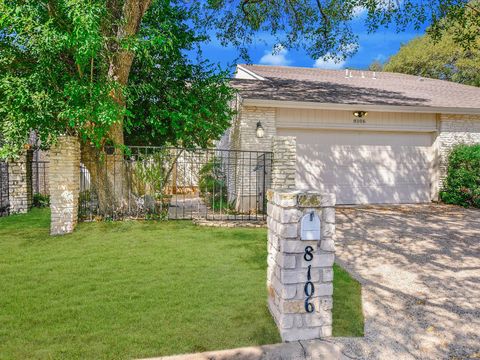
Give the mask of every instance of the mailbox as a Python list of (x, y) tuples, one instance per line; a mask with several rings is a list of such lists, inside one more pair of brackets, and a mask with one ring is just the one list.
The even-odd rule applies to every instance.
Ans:
[(301, 222), (301, 230), (300, 228), (301, 236), (301, 240), (320, 240), (321, 224), (319, 216), (313, 211), (302, 217)]

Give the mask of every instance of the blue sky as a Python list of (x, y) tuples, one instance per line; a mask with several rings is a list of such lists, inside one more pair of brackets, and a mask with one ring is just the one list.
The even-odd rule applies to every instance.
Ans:
[[(249, 49), (249, 53), (253, 64), (280, 65), (325, 68), (331, 69), (354, 68), (367, 68), (369, 64), (376, 60), (384, 62), (392, 55), (396, 53), (402, 44), (406, 43), (413, 38), (424, 33), (424, 29), (416, 30), (410, 28), (403, 32), (397, 33), (394, 28), (380, 29), (376, 33), (368, 34), (363, 24), (365, 18), (361, 15), (352, 22), (352, 27), (359, 38), (359, 50), (354, 56), (345, 60), (344, 62), (336, 63), (331, 60), (327, 61), (320, 59), (312, 59), (303, 51), (287, 50), (285, 49), (278, 54), (272, 56), (272, 49), (274, 45), (273, 39), (269, 41), (270, 36), (267, 34), (259, 34), (259, 38), (266, 39), (253, 44)], [(222, 47), (214, 38), (211, 42), (202, 46), (203, 56), (213, 62), (218, 62), (224, 67), (234, 63), (238, 57), (238, 52), (234, 47), (228, 48)]]

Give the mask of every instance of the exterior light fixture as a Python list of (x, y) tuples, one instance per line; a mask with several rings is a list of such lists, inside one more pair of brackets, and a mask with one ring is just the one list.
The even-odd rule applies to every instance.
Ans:
[(364, 111), (357, 111), (353, 112), (353, 115), (358, 118), (362, 118), (367, 116), (368, 113)]
[(256, 137), (259, 138), (263, 138), (264, 136), (264, 129), (260, 121), (258, 121), (256, 127)]

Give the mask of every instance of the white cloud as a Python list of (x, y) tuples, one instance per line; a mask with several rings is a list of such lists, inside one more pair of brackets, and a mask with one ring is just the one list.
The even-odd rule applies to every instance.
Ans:
[(327, 56), (317, 59), (313, 65), (313, 67), (323, 69), (342, 69), (346, 62), (345, 60), (337, 60), (330, 58), (327, 54)]
[[(401, 7), (405, 1), (401, 0), (397, 0), (393, 1), (389, 0), (379, 0), (377, 4), (376, 9), (382, 11), (391, 11)], [(356, 18), (361, 17), (367, 13), (367, 8), (363, 6), (355, 6), (352, 11), (352, 14), (354, 18)]]
[(356, 17), (360, 17), (364, 15), (367, 11), (367, 9), (365, 7), (361, 6), (355, 6), (353, 9), (352, 14), (354, 18)]
[(270, 65), (281, 65), (286, 66), (291, 64), (292, 62), (291, 60), (287, 59), (288, 50), (280, 46), (277, 48), (273, 47), (275, 48), (270, 52), (265, 50), (265, 54), (261, 57), (260, 62), (261, 64)]

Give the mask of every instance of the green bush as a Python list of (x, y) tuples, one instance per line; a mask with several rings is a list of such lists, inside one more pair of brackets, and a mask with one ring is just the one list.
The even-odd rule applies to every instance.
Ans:
[(466, 207), (472, 206), (475, 207), (480, 207), (480, 145), (457, 145), (451, 152), (448, 159), (448, 164), (447, 177), (445, 181), (444, 186), (440, 194), (441, 200), (446, 203), (460, 205)]
[(40, 208), (49, 207), (50, 205), (50, 199), (49, 195), (46, 195), (37, 193), (33, 195), (33, 206), (36, 207)]
[(200, 193), (210, 207), (215, 210), (224, 209), (229, 209), (228, 196), (226, 181), (226, 177), (223, 171), (221, 161), (218, 159), (211, 159), (204, 165), (202, 167), (199, 172), (199, 183)]

